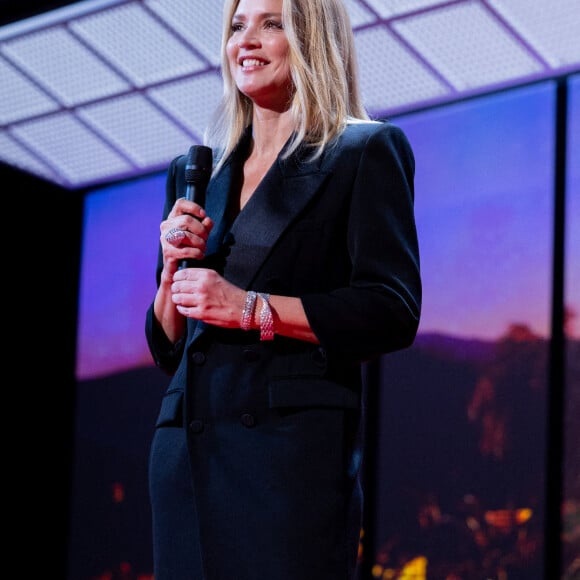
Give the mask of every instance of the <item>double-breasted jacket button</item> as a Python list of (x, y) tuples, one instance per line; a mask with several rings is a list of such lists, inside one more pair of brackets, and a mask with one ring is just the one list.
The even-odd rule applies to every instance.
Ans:
[(255, 349), (251, 348), (245, 348), (243, 351), (243, 357), (245, 361), (249, 362), (253, 362), (257, 361), (260, 357), (260, 354)]
[(190, 421), (189, 428), (191, 432), (196, 434), (201, 433), (204, 429), (204, 425), (202, 420), (197, 419)]
[(206, 362), (206, 357), (204, 353), (199, 351), (195, 351), (197, 352), (192, 353), (191, 359), (192, 359), (193, 364), (198, 365), (202, 365)]
[(315, 363), (319, 366), (324, 366), (326, 363), (327, 359), (325, 350), (320, 347), (318, 348), (312, 352), (311, 356), (314, 363)]
[(256, 422), (256, 421), (255, 417), (251, 414), (247, 413), (245, 413), (241, 416), (240, 420), (242, 424), (246, 427), (250, 428), (255, 426)]

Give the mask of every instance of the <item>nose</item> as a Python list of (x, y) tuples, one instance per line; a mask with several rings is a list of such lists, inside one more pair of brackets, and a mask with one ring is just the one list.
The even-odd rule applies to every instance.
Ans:
[(260, 45), (259, 37), (257, 33), (255, 28), (251, 26), (247, 26), (246, 28), (238, 33), (238, 46), (246, 48), (249, 47), (254, 47)]

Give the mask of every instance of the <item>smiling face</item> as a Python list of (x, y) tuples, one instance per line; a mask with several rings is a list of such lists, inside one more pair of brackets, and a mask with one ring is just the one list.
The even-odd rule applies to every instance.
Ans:
[(282, 0), (240, 0), (231, 22), (231, 33), (226, 47), (229, 67), (238, 89), (258, 106), (279, 111), (285, 111), (289, 105), (292, 85), (289, 60), (289, 44), (282, 23)]

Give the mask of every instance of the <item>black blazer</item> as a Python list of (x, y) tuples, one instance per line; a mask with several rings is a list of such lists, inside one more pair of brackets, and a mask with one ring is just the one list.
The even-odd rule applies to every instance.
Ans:
[[(146, 335), (155, 363), (172, 377), (157, 420), (158, 434), (166, 427), (187, 426), (187, 453), (194, 484), (197, 521), (194, 525), (208, 579), (343, 580), (351, 577), (356, 555), (362, 506), (356, 485), (363, 451), (358, 439), (361, 401), (361, 362), (411, 345), (418, 327), (421, 301), (419, 254), (413, 207), (414, 156), (403, 131), (390, 123), (350, 123), (338, 141), (312, 162), (303, 148), (285, 160), (280, 155), (242, 211), (231, 221), (228, 217), (228, 196), (242, 166), (247, 137), (208, 184), (205, 209), (216, 223), (208, 241), (208, 257), (199, 264), (218, 268), (228, 280), (245, 289), (300, 297), (319, 345), (278, 336), (272, 341), (260, 343), (258, 331), (213, 328), (189, 319), (187, 336), (173, 346), (154, 320), (151, 304), (146, 320)], [(183, 191), (179, 184), (185, 156), (179, 157), (169, 167), (164, 217)], [(156, 445), (152, 454), (152, 489), (161, 488), (166, 479), (167, 451), (174, 443)], [(169, 551), (176, 544), (163, 530), (155, 540)], [(153, 505), (162, 513), (168, 492), (154, 497)], [(175, 518), (171, 533), (185, 532), (183, 518)], [(236, 538), (220, 549), (220, 538)], [(188, 578), (192, 571), (184, 570), (181, 577)]]

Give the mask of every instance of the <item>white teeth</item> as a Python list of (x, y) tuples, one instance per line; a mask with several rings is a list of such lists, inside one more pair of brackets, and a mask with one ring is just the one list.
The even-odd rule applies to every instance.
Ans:
[(257, 66), (263, 66), (264, 63), (256, 59), (244, 59), (242, 62), (242, 66), (244, 67)]

